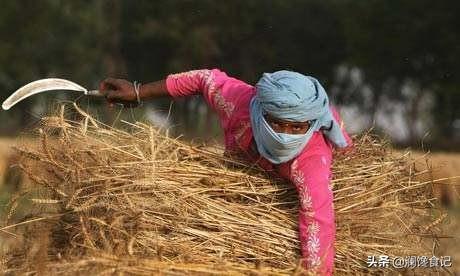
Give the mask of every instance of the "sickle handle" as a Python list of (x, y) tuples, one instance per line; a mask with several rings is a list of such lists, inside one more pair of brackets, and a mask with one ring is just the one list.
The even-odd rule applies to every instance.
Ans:
[(89, 90), (84, 94), (91, 96), (95, 96), (100, 97), (105, 96), (98, 90)]
[[(140, 106), (139, 103), (135, 102), (125, 101), (120, 102), (114, 103), (116, 104), (126, 108), (134, 108)], [(85, 95), (92, 96), (100, 97), (104, 97), (104, 93), (103, 95), (99, 90), (89, 90), (85, 92)]]

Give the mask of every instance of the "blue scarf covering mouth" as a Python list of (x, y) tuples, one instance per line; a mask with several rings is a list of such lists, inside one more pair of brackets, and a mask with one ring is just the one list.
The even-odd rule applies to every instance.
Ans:
[[(250, 104), (250, 116), (254, 137), (259, 153), (273, 163), (278, 164), (286, 162), (294, 158), (299, 155), (314, 133), (324, 127), (329, 129), (323, 131), (327, 138), (337, 147), (346, 147), (347, 143), (339, 125), (334, 118), (330, 110), (328, 97), (324, 89), (317, 79), (295, 72), (283, 70), (272, 73), (264, 73), (262, 77), (256, 85), (256, 94)], [(275, 132), (266, 121), (263, 115), (267, 113), (276, 118), (288, 121), (297, 122), (313, 121), (308, 131), (304, 134), (298, 135)]]

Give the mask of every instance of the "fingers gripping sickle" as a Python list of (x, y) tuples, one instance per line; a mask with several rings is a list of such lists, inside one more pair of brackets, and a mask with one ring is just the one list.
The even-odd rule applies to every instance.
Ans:
[(137, 82), (132, 83), (126, 80), (120, 79), (107, 78), (107, 79), (101, 82), (99, 89), (102, 93), (106, 99), (110, 106), (112, 106), (115, 104), (120, 104), (126, 107), (131, 107), (129, 108), (137, 107), (141, 105), (141, 100), (140, 93), (141, 83)]

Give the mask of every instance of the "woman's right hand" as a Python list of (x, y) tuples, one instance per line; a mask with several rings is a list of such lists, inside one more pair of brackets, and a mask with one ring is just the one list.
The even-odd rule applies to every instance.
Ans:
[(119, 103), (129, 107), (134, 107), (138, 105), (138, 102), (136, 94), (133, 83), (130, 82), (124, 79), (108, 78), (100, 82), (99, 87), (99, 91), (103, 94), (107, 101), (111, 106), (114, 104)]

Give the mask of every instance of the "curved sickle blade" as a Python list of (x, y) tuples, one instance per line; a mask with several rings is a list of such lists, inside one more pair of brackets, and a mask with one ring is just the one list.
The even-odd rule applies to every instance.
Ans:
[(32, 82), (18, 89), (3, 102), (2, 107), (4, 110), (8, 110), (17, 103), (22, 100), (30, 96), (43, 92), (53, 90), (69, 90), (78, 91), (82, 92), (86, 94), (88, 90), (81, 86), (71, 81), (63, 79), (55, 78), (46, 78), (48, 79), (43, 79)]

